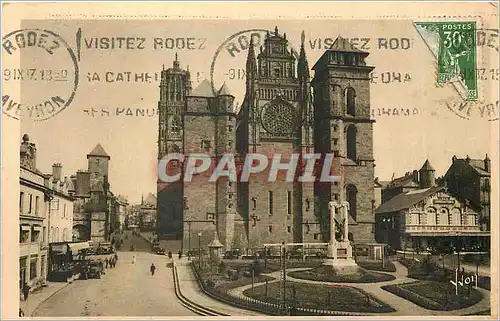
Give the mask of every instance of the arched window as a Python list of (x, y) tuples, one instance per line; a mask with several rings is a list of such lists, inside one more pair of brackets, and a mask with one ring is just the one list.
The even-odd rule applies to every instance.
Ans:
[(179, 122), (177, 118), (178, 117), (174, 117), (172, 120), (171, 125), (171, 129), (173, 133), (179, 133), (180, 131), (180, 127)]
[(449, 225), (450, 220), (449, 222), (450, 217), (449, 216), (449, 212), (447, 208), (441, 208), (440, 211), (440, 224), (443, 225)]
[(346, 186), (346, 198), (349, 204), (349, 214), (356, 222), (357, 210), (357, 189), (354, 185), (350, 184)]
[(357, 145), (356, 138), (357, 130), (355, 126), (353, 125), (349, 125), (347, 129), (347, 133), (346, 137), (347, 143), (347, 158), (352, 160), (356, 162), (357, 161), (356, 148), (356, 143)]
[(430, 225), (438, 225), (439, 223), (438, 216), (436, 213), (436, 209), (431, 207), (427, 209), (427, 214), (428, 212), (427, 218), (430, 223)]
[(356, 97), (355, 91), (353, 88), (349, 87), (350, 88), (347, 88), (345, 93), (346, 101), (346, 111), (348, 115), (355, 116), (355, 95)]
[(342, 107), (342, 90), (340, 86), (336, 85), (334, 85), (333, 88), (333, 108), (334, 112), (342, 113), (341, 105)]

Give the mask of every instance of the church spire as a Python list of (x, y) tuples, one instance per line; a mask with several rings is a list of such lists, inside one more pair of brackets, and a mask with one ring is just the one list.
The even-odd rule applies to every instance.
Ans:
[(180, 64), (179, 66), (178, 55), (178, 54), (176, 51), (175, 55), (175, 59), (173, 63), (173, 67), (175, 68), (179, 68)]
[(309, 80), (310, 77), (309, 72), (308, 62), (306, 57), (304, 45), (305, 41), (305, 35), (304, 31), (302, 31), (301, 36), (301, 45), (299, 58), (298, 63), (298, 78), (300, 79), (304, 79)]
[(257, 67), (255, 55), (254, 44), (253, 39), (251, 36), (248, 52), (246, 63), (247, 84), (256, 77), (257, 73)]

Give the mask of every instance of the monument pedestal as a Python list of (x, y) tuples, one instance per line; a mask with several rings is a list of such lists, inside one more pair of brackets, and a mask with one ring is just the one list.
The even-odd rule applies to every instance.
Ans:
[[(327, 258), (324, 260), (323, 265), (334, 267), (337, 270), (347, 270), (358, 269), (358, 264), (354, 261), (352, 253), (352, 247), (348, 238), (348, 213), (349, 203), (345, 202), (341, 205), (334, 202), (330, 202), (330, 218), (331, 222), (330, 229), (330, 242), (327, 249)], [(336, 210), (339, 208), (344, 208), (344, 222), (343, 241), (337, 241), (335, 238), (335, 222)]]
[(327, 265), (337, 267), (357, 267), (358, 265), (354, 260), (352, 254), (352, 247), (349, 242), (340, 242), (336, 241), (332, 244), (331, 242), (328, 246), (327, 254), (327, 258), (323, 261), (323, 265)]

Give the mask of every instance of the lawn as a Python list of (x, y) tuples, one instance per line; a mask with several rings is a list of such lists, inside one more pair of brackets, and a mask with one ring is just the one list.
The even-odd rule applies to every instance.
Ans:
[[(289, 304), (297, 303), (298, 307), (314, 309), (325, 309), (337, 311), (352, 312), (369, 312), (382, 313), (395, 311), (391, 307), (363, 291), (352, 287), (342, 286), (322, 286), (310, 284), (294, 282), (287, 282), (287, 296)], [(253, 289), (249, 289), (244, 292), (245, 295), (258, 300), (276, 304), (280, 304), (280, 282), (268, 283), (268, 292), (266, 297), (265, 285), (258, 286)]]
[[(201, 270), (196, 262), (193, 263), (193, 266), (198, 272), (206, 289), (209, 290), (214, 289), (218, 292), (225, 293), (231, 289), (242, 286), (247, 285), (252, 283), (252, 279), (251, 274), (245, 273), (249, 268), (249, 264), (241, 263), (233, 263), (229, 264), (225, 263), (221, 265), (220, 264), (215, 264), (207, 260), (202, 261)], [(261, 275), (257, 275), (254, 279), (255, 283), (274, 280), (274, 278), (272, 277)], [(228, 276), (228, 270), (238, 271), (234, 274), (238, 276), (231, 279)]]
[(359, 268), (354, 272), (340, 274), (330, 266), (320, 266), (309, 270), (303, 271), (299, 271), (288, 273), (291, 277), (309, 280), (318, 281), (342, 283), (372, 283), (390, 281), (396, 279), (393, 275), (382, 273), (374, 272)]
[(397, 285), (393, 285), (383, 286), (382, 289), (404, 298), (414, 303), (427, 309), (445, 311), (454, 310), (471, 306), (479, 302), (483, 296), (478, 290), (471, 288), (469, 293), (468, 288), (461, 292), (457, 295), (455, 293), (455, 288), (450, 282), (424, 281), (418, 281), (416, 282), (408, 283)]
[(368, 261), (364, 260), (362, 261), (360, 260), (356, 262), (359, 266), (365, 269), (370, 270), (386, 272), (393, 272), (397, 271), (395, 265), (390, 261), (386, 261), (383, 265), (381, 261)]

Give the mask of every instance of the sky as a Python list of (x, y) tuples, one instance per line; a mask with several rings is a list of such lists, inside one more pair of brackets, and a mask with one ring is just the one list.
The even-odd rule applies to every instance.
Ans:
[[(22, 117), (19, 139), (26, 133), (37, 147), (37, 167), (44, 172), (51, 172), (52, 163), (63, 163), (63, 176), (70, 176), (80, 169), (88, 169), (86, 156), (99, 142), (111, 157), (109, 176), (112, 192), (126, 196), (131, 203), (140, 202), (141, 196), (156, 192), (157, 136), (158, 116), (146, 116), (156, 110), (159, 98), (159, 78), (155, 78), (163, 67), (171, 68), (176, 52), (182, 69), (189, 65), (194, 89), (205, 78), (210, 79), (212, 65), (214, 86), (218, 89), (225, 81), (236, 97), (235, 102), (242, 102), (244, 95), (244, 70), (248, 39), (253, 32), (263, 36), (263, 30), (273, 30), (277, 25), (280, 33), (286, 33), (292, 47), (299, 51), (301, 31), (305, 31), (305, 48), (310, 68), (338, 35), (352, 40), (359, 48), (369, 52), (367, 64), (375, 67), (370, 88), (370, 102), (374, 124), (374, 141), (375, 175), (381, 180), (389, 180), (393, 174), (401, 177), (405, 172), (420, 168), (427, 158), (436, 170), (436, 176), (443, 175), (451, 163), (452, 156), (478, 158), (494, 153), (490, 150), (493, 127), (499, 125), (480, 110), (492, 102), (498, 116), (498, 100), (495, 90), (498, 85), (498, 63), (490, 58), (498, 52), (486, 46), (478, 47), (478, 66), (486, 70), (486, 76), (479, 80), (479, 102), (473, 103), (469, 119), (462, 118), (463, 112), (457, 115), (456, 108), (463, 101), (452, 85), (436, 86), (436, 59), (409, 20), (324, 20), (315, 21), (287, 20), (271, 21), (225, 20), (73, 20), (43, 21), (43, 29), (51, 30), (62, 37), (74, 53), (79, 72), (78, 82), (71, 104), (54, 117), (41, 121), (26, 115)], [(22, 68), (34, 67), (66, 75), (67, 81), (34, 81), (23, 83), (21, 103), (29, 105), (45, 97), (71, 97), (74, 88), (75, 64), (65, 48), (56, 55), (40, 55), (40, 49), (27, 49), (22, 57)], [(23, 21), (23, 28), (40, 28), (41, 21)], [(130, 48), (118, 49), (118, 37), (127, 37), (121, 44)], [(110, 38), (115, 38), (115, 48), (110, 50), (106, 44), (111, 43)], [(79, 27), (81, 31), (80, 47), (76, 40)], [(404, 115), (400, 110), (409, 110), (410, 115)], [(136, 112), (144, 109), (144, 115)]]

